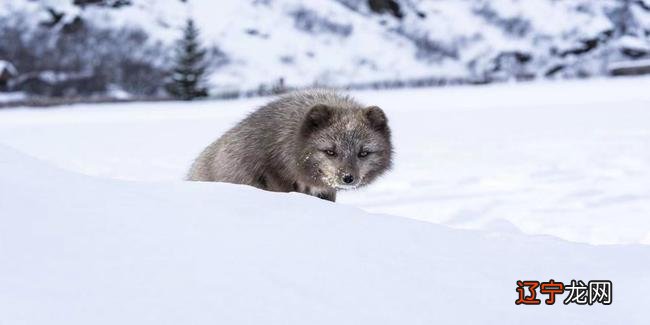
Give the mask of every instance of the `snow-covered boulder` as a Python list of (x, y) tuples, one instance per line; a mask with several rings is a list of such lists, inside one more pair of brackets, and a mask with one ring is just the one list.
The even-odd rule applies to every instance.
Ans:
[(10, 62), (4, 60), (0, 60), (0, 75), (4, 76), (6, 75), (10, 77), (14, 77), (19, 74), (18, 73), (18, 72), (14, 65)]
[(7, 90), (10, 81), (18, 76), (18, 72), (14, 65), (10, 62), (2, 60), (0, 60), (0, 91)]

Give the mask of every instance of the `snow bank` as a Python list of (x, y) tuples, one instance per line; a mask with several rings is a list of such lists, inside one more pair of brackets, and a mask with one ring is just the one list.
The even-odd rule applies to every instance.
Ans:
[[(646, 322), (643, 310), (650, 302), (645, 290), (650, 284), (647, 274), (650, 248), (641, 246), (618, 246), (598, 247), (567, 243), (552, 238), (456, 230), (437, 225), (392, 216), (367, 214), (358, 209), (298, 194), (269, 193), (238, 185), (170, 182), (148, 183), (100, 179), (63, 171), (2, 146), (0, 157), (0, 323), (13, 324), (305, 324), (429, 324), (437, 322), (459, 324), (495, 323), (504, 324), (547, 324), (549, 317), (558, 323), (629, 324)], [(521, 279), (549, 280), (596, 279), (613, 280), (613, 305), (593, 305), (515, 306), (515, 281)]]

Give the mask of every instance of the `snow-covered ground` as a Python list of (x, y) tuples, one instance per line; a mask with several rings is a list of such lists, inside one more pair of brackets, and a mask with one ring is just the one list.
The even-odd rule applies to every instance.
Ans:
[[(0, 324), (215, 324), (325, 324), (538, 323), (643, 324), (650, 299), (645, 291), (650, 284), (650, 246), (650, 227), (650, 78), (354, 93), (363, 101), (385, 108), (393, 128), (396, 151), (395, 170), (363, 191), (342, 193), (337, 204), (295, 193), (272, 193), (238, 185), (181, 181), (193, 157), (207, 144), (257, 106), (268, 100), (82, 105), (61, 108), (0, 110)], [(572, 279), (613, 281), (613, 305), (516, 306), (516, 280), (567, 281)]]
[[(463, 228), (520, 231), (530, 234), (548, 234), (572, 241), (596, 244), (631, 243), (650, 243), (650, 97), (648, 77), (621, 80), (448, 88), (354, 93), (364, 102), (381, 106), (387, 111), (394, 133), (396, 157), (394, 170), (380, 181), (361, 191), (341, 193), (339, 202), (372, 212), (403, 216)], [(204, 147), (249, 112), (270, 99), (260, 98), (252, 100), (185, 103), (144, 103), (113, 105), (81, 105), (65, 108), (0, 110), (0, 142), (69, 170), (95, 176), (146, 181), (181, 180), (192, 160)]]
[[(650, 302), (646, 290), (650, 283), (647, 271), (650, 249), (646, 246), (593, 246), (570, 243), (547, 237), (455, 230), (444, 226), (387, 215), (371, 215), (351, 206), (334, 204), (308, 196), (259, 191), (249, 187), (225, 184), (166, 182), (138, 182), (95, 178), (64, 171), (0, 146), (0, 324), (460, 324), (547, 324), (549, 317), (561, 324), (642, 324), (647, 321), (644, 309)], [(551, 277), (557, 281), (607, 279), (613, 282), (613, 305), (563, 305), (559, 299), (555, 306), (516, 306), (515, 281), (523, 278), (548, 281)]]

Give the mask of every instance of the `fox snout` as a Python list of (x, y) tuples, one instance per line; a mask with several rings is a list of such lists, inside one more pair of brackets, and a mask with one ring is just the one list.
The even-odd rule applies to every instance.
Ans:
[(341, 173), (338, 178), (337, 185), (336, 187), (342, 189), (351, 189), (356, 187), (359, 186), (360, 182), (360, 177), (355, 173), (350, 172), (346, 171), (346, 172)]
[(344, 174), (342, 178), (343, 183), (347, 184), (351, 184), (353, 183), (355, 179), (353, 175), (349, 174)]

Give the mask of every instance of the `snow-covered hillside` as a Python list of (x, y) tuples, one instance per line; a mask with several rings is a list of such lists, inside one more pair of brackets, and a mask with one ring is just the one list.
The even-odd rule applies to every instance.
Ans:
[[(0, 145), (0, 323), (5, 324), (357, 324), (547, 324), (549, 317), (560, 324), (643, 324), (647, 321), (644, 309), (648, 304), (650, 246), (597, 247), (570, 243), (546, 237), (531, 237), (515, 234), (453, 230), (444, 226), (392, 216), (368, 214), (359, 209), (299, 194), (270, 193), (232, 184), (164, 182), (151, 183), (100, 179), (63, 171)], [(553, 306), (517, 306), (516, 280), (560, 281), (604, 279), (613, 281), (612, 305), (575, 306), (558, 302)]]
[[(156, 40), (160, 40), (169, 45), (180, 36), (180, 28), (188, 16), (195, 17), (202, 32), (205, 43), (219, 49), (222, 53), (212, 71), (211, 83), (220, 90), (255, 89), (261, 85), (272, 86), (282, 81), (286, 86), (307, 86), (315, 83), (333, 86), (378, 82), (407, 81), (417, 79), (482, 81), (566, 76), (579, 77), (605, 74), (613, 62), (643, 58), (650, 54), (650, 3), (646, 1), (590, 0), (568, 1), (542, 0), (472, 0), (468, 1), (442, 0), (437, 1), (411, 0), (396, 1), (398, 12), (372, 10), (368, 0), (231, 0), (227, 1), (193, 0), (185, 2), (173, 0), (96, 1), (107, 5), (74, 6), (71, 1), (46, 0), (36, 1), (19, 0), (7, 2), (0, 6), (0, 16), (26, 12), (32, 25), (38, 25), (53, 19), (47, 9), (53, 9), (60, 25), (73, 24), (77, 18), (101, 26), (112, 28), (135, 27), (143, 29)], [(114, 9), (117, 2), (126, 4)]]
[[(396, 152), (394, 169), (378, 182), (361, 191), (340, 193), (339, 201), (371, 212), (403, 216), (460, 228), (485, 229), (550, 235), (572, 241), (595, 244), (636, 243), (650, 244), (650, 114), (650, 78), (634, 78), (612, 81), (569, 82), (410, 90), (354, 93), (363, 102), (380, 106), (387, 112), (393, 131)], [(258, 98), (249, 100), (184, 103), (150, 103), (87, 105), (41, 110), (22, 109), (0, 110), (0, 142), (69, 170), (95, 176), (144, 181), (177, 181), (183, 178), (193, 158), (207, 145), (248, 113), (270, 99)]]

